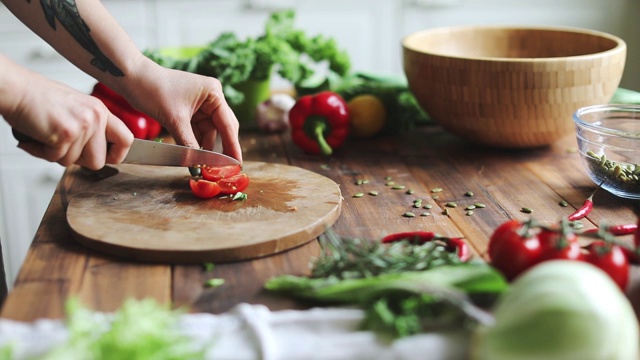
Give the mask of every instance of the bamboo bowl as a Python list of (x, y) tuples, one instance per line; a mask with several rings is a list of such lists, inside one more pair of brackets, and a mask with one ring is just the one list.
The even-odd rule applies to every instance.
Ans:
[(411, 90), (423, 109), (444, 129), (470, 142), (497, 148), (530, 148), (548, 145), (563, 137), (574, 133), (573, 113), (580, 107), (606, 103), (611, 99), (621, 80), (626, 57), (626, 43), (619, 38), (602, 32), (570, 28), (472, 26), (430, 29), (408, 35), (402, 40), (404, 70)]

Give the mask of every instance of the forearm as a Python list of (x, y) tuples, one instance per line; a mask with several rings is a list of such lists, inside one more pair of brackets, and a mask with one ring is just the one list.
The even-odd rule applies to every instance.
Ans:
[(18, 65), (8, 58), (0, 54), (0, 115), (8, 117), (8, 114), (15, 112), (22, 100), (26, 82), (28, 82), (30, 77), (27, 70)]
[(117, 90), (123, 91), (133, 83), (137, 74), (141, 73), (141, 67), (148, 66), (150, 62), (141, 53), (129, 36), (98, 0), (54, 1), (18, 0), (2, 0), (9, 10), (33, 31), (79, 68), (91, 76)]

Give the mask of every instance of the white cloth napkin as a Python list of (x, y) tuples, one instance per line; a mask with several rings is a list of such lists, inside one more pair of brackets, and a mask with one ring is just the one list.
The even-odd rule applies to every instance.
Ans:
[[(385, 341), (372, 332), (359, 330), (359, 325), (364, 315), (363, 310), (339, 308), (316, 308), (308, 310), (291, 310), (271, 311), (265, 306), (242, 303), (226, 313), (217, 315), (201, 313), (180, 315), (179, 328), (197, 343), (211, 345), (206, 358), (222, 360), (296, 360), (300, 359), (311, 360), (317, 359), (328, 360), (414, 359), (453, 360), (466, 359), (470, 333), (463, 329), (450, 329), (416, 335), (392, 341)], [(0, 319), (0, 347), (13, 342), (17, 359), (27, 359), (43, 354), (67, 338), (67, 332), (61, 320), (43, 319), (30, 323)]]

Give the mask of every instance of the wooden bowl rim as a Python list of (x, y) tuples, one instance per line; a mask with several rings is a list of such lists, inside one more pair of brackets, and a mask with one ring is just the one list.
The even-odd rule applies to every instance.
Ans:
[[(559, 26), (523, 26), (501, 25), (466, 25), (464, 26), (457, 26), (439, 27), (417, 31), (403, 37), (401, 43), (403, 49), (421, 54), (446, 58), (482, 61), (518, 62), (547, 61), (557, 61), (571, 59), (588, 59), (603, 56), (612, 55), (617, 52), (626, 51), (626, 44), (624, 40), (614, 35), (600, 31), (582, 28)], [(451, 31), (486, 31), (488, 30), (502, 30), (506, 31), (513, 30), (553, 31), (589, 35), (608, 39), (615, 42), (616, 46), (606, 51), (588, 54), (571, 56), (553, 57), (519, 58), (505, 57), (469, 56), (461, 56), (429, 51), (408, 45), (413, 39), (431, 33), (441, 33)]]

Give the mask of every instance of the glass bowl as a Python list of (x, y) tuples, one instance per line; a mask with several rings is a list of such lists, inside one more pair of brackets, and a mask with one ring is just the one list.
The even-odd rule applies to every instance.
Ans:
[(591, 179), (598, 185), (613, 194), (624, 198), (635, 199), (640, 199), (640, 106), (632, 105), (606, 104), (583, 107), (574, 112), (573, 119), (575, 124), (578, 147), (583, 165)]

